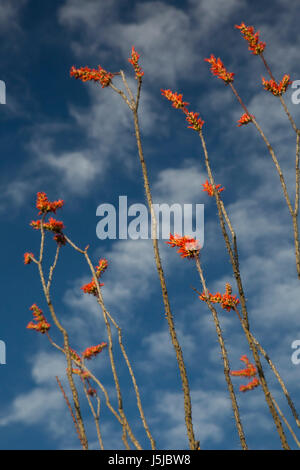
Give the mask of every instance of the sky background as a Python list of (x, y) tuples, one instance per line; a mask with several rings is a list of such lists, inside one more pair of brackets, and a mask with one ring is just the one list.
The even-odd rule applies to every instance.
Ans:
[[(96, 208), (103, 203), (118, 205), (118, 195), (127, 195), (129, 204), (146, 202), (130, 111), (120, 97), (110, 89), (74, 80), (69, 74), (71, 66), (101, 66), (112, 73), (123, 69), (133, 90), (137, 86), (129, 60), (132, 44), (141, 55), (140, 64), (144, 72), (140, 108), (140, 118), (143, 146), (155, 202), (205, 204), (205, 238), (201, 259), (209, 291), (224, 291), (225, 282), (231, 282), (236, 295), (232, 272), (216, 215), (215, 201), (201, 190), (206, 177), (201, 141), (195, 132), (188, 128), (183, 115), (161, 96), (161, 89), (176, 90), (205, 121), (203, 129), (216, 182), (225, 187), (222, 197), (237, 234), (241, 270), (252, 330), (277, 366), (299, 410), (300, 366), (293, 364), (291, 343), (300, 338), (299, 315), (299, 282), (296, 275), (291, 221), (273, 163), (253, 125), (237, 127), (236, 123), (243, 112), (228, 86), (211, 75), (206, 58), (213, 54), (222, 59), (229, 71), (234, 72), (236, 88), (270, 140), (282, 166), (292, 200), (294, 196), (295, 137), (278, 100), (262, 88), (261, 77), (267, 75), (260, 58), (252, 55), (235, 25), (244, 22), (260, 31), (261, 39), (267, 43), (265, 56), (277, 81), (287, 72), (293, 81), (299, 79), (299, 2), (295, 0), (249, 1), (239, 0), (123, 1), (71, 0), (44, 2), (36, 0), (2, 0), (0, 6), (0, 79), (6, 83), (6, 105), (0, 104), (1, 134), (0, 208), (2, 248), (0, 340), (6, 343), (6, 364), (0, 365), (0, 449), (75, 449), (80, 448), (70, 415), (55, 379), (57, 374), (65, 385), (65, 358), (41, 335), (25, 328), (32, 317), (29, 307), (36, 302), (52, 324), (42, 292), (36, 265), (24, 266), (23, 254), (28, 251), (38, 254), (40, 235), (29, 226), (30, 221), (38, 218), (35, 204), (37, 191), (45, 191), (50, 200), (65, 199), (65, 206), (57, 214), (57, 218), (64, 221), (67, 235), (82, 248), (89, 244), (89, 252), (94, 264), (104, 256), (110, 265), (104, 276), (103, 294), (106, 306), (122, 328), (127, 351), (135, 371), (147, 420), (159, 449), (188, 449), (179, 373), (165, 318), (151, 240), (100, 240), (96, 235)], [(240, 449), (214, 325), (209, 310), (192, 291), (191, 286), (201, 290), (194, 263), (181, 258), (161, 240), (160, 248), (174, 318), (190, 382), (195, 432), (203, 449)], [(68, 246), (62, 248), (51, 292), (57, 314), (69, 332), (71, 346), (78, 351), (107, 340), (103, 321), (94, 297), (82, 293), (80, 287), (90, 280), (89, 270), (81, 256)], [(238, 390), (242, 379), (233, 378), (247, 441), (250, 449), (280, 449), (281, 445), (260, 387), (242, 395)], [(241, 369), (240, 357), (245, 354), (251, 357), (241, 327), (233, 314), (218, 309), (232, 369)], [(151, 448), (140, 423), (126, 366), (119, 353), (115, 334), (116, 354), (126, 413), (143, 448)], [(102, 399), (101, 427), (105, 449), (123, 449), (119, 426)], [(108, 354), (105, 349), (91, 364), (91, 368), (103, 381), (116, 405)], [(91, 449), (97, 447), (96, 433), (84, 396), (80, 395)], [(272, 392), (295, 429), (293, 418), (271, 373), (265, 368)], [(284, 97), (292, 116), (299, 123), (300, 106), (291, 102), (291, 88)], [(48, 235), (45, 260), (47, 269), (55, 250), (55, 244)], [(50, 332), (60, 345), (62, 340), (53, 327)], [(294, 443), (286, 432), (292, 448)], [(119, 87), (120, 78), (113, 81)]]

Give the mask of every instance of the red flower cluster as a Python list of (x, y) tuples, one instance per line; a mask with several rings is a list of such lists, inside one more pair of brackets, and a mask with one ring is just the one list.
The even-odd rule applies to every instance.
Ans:
[(54, 235), (53, 239), (57, 242), (58, 245), (66, 245), (66, 239), (64, 235), (62, 234), (64, 233), (56, 233), (58, 234)]
[(87, 394), (91, 396), (93, 396), (97, 395), (97, 393), (95, 389), (91, 387), (90, 386), (87, 390)]
[(71, 67), (70, 74), (71, 77), (75, 77), (75, 79), (79, 79), (83, 81), (84, 82), (92, 80), (92, 81), (97, 82), (101, 84), (102, 88), (106, 87), (110, 84), (112, 77), (113, 79), (114, 74), (110, 73), (105, 70), (99, 65), (97, 71), (96, 69), (92, 69), (86, 66), (87, 67), (82, 67), (78, 69), (77, 69), (73, 66)]
[(83, 369), (76, 368), (72, 368), (72, 373), (78, 375), (84, 379), (86, 379), (90, 377), (90, 376), (89, 372), (85, 371), (81, 370)]
[[(96, 284), (94, 279), (92, 279), (90, 283), (86, 284), (80, 288), (84, 291), (84, 292), (96, 296), (98, 295), (97, 288)], [(97, 278), (98, 280), (107, 268), (108, 267), (108, 263), (106, 259), (100, 259), (98, 264), (95, 268)], [(101, 288), (104, 284), (102, 283), (98, 283)]]
[(170, 90), (165, 90), (161, 89), (161, 94), (167, 98), (168, 100), (172, 102), (172, 106), (177, 109), (182, 109), (186, 112), (188, 112), (187, 108), (185, 107), (189, 104), (188, 102), (184, 102), (182, 101), (183, 95), (181, 94), (174, 93)]
[(240, 30), (245, 40), (249, 43), (249, 47), (248, 49), (255, 55), (259, 55), (264, 51), (266, 44), (266, 43), (259, 41), (259, 32), (254, 33), (254, 28), (253, 26), (249, 26), (247, 27), (242, 21), (241, 25), (236, 25), (235, 27)]
[(135, 50), (133, 45), (132, 47), (131, 56), (132, 57), (127, 60), (132, 64), (135, 71), (135, 78), (137, 79), (141, 79), (144, 74), (139, 65), (138, 62), (140, 55)]
[(250, 116), (246, 113), (244, 113), (240, 118), (238, 121), (238, 122), (237, 126), (240, 127), (240, 126), (248, 124), (250, 122), (252, 122), (252, 118), (254, 118), (254, 116), (250, 115)]
[(170, 90), (161, 90), (163, 96), (165, 96), (168, 100), (172, 102), (172, 106), (177, 109), (181, 109), (185, 114), (186, 115), (186, 119), (190, 125), (190, 126), (187, 127), (190, 128), (198, 132), (201, 131), (204, 121), (200, 118), (199, 117), (199, 113), (189, 112), (187, 108), (188, 102), (184, 102), (182, 101), (183, 95), (181, 94), (174, 93)]
[(241, 385), (239, 391), (244, 392), (256, 388), (259, 384), (260, 383), (258, 378), (256, 377), (257, 371), (256, 367), (251, 363), (250, 362), (246, 355), (245, 355), (240, 358), (241, 362), (242, 361), (246, 364), (246, 368), (236, 371), (232, 371), (229, 373), (233, 376), (237, 376), (254, 377), (247, 385)]
[(34, 321), (29, 322), (26, 328), (31, 329), (33, 329), (42, 333), (43, 334), (50, 329), (50, 325), (43, 314), (42, 310), (38, 308), (36, 304), (33, 304), (30, 308), (33, 312)]
[(232, 371), (229, 373), (233, 376), (242, 376), (251, 377), (256, 375), (257, 374), (257, 370), (255, 366), (251, 363), (250, 362), (246, 355), (245, 355), (240, 358), (241, 361), (245, 362), (246, 366), (244, 369), (236, 371)]
[(210, 58), (203, 59), (208, 62), (209, 62), (211, 66), (211, 70), (212, 74), (216, 76), (220, 79), (221, 79), (227, 84), (234, 81), (234, 73), (230, 73), (228, 72), (220, 58), (216, 59), (214, 55), (212, 53)]
[(33, 253), (26, 252), (24, 255), (24, 263), (25, 265), (30, 264), (32, 260), (34, 257)]
[(228, 311), (229, 311), (235, 307), (239, 304), (239, 300), (236, 296), (232, 296), (232, 289), (231, 285), (227, 283), (225, 287), (225, 294), (222, 295), (222, 294), (218, 292), (214, 295), (208, 292), (208, 297), (206, 296), (204, 292), (199, 296), (200, 300), (206, 301), (208, 300), (212, 303), (220, 303), (222, 308)]
[(47, 197), (46, 193), (42, 192), (37, 192), (37, 197), (36, 206), (39, 211), (39, 215), (50, 212), (56, 213), (56, 210), (64, 205), (64, 201), (62, 200), (61, 200), (50, 202)]
[[(98, 295), (96, 283), (95, 282), (93, 278), (91, 282), (84, 285), (80, 288), (84, 291), (84, 293), (92, 294), (95, 296), (97, 296)], [(101, 287), (105, 284), (102, 283), (99, 283), (100, 288)]]
[[(55, 233), (61, 233), (64, 227), (63, 222), (57, 220), (51, 217), (50, 217), (48, 222), (46, 222), (43, 224), (43, 228), (46, 230), (51, 231)], [(39, 230), (41, 227), (41, 220), (36, 220), (38, 221), (32, 221), (30, 224), (34, 229)]]
[(186, 115), (186, 119), (190, 125), (190, 126), (187, 127), (190, 128), (194, 130), (199, 132), (202, 129), (204, 122), (205, 121), (200, 118), (199, 117), (199, 113), (189, 112), (187, 112)]
[(51, 231), (57, 233), (61, 233), (61, 231), (65, 228), (63, 223), (62, 221), (58, 221), (55, 219), (51, 217), (50, 217), (47, 223), (44, 223), (43, 225), (46, 230)]
[[(201, 185), (204, 187), (203, 191), (206, 191), (210, 197), (214, 196), (214, 193), (212, 184), (209, 183), (207, 179), (206, 182), (203, 184)], [(215, 186), (215, 188), (219, 194), (221, 192), (226, 188), (221, 188), (221, 185), (219, 184)]]
[(290, 80), (290, 76), (286, 74), (285, 74), (281, 81), (280, 81), (278, 85), (274, 80), (265, 80), (263, 76), (262, 81), (262, 83), (265, 89), (266, 90), (271, 92), (274, 96), (278, 96), (281, 95), (286, 92), (286, 91), (288, 87), (292, 82)]
[[(51, 212), (56, 213), (56, 210), (64, 205), (64, 201), (62, 200), (54, 201), (52, 202), (48, 200), (46, 193), (42, 192), (38, 192), (36, 206), (39, 211), (39, 215), (44, 214)], [(55, 233), (54, 240), (60, 245), (66, 245), (66, 240), (62, 232), (63, 229), (65, 228), (63, 222), (57, 220), (52, 217), (50, 217), (48, 221), (43, 223), (43, 228), (48, 231)], [(30, 225), (36, 230), (41, 230), (41, 220), (31, 221)], [(30, 257), (31, 253), (25, 253), (24, 258), (26, 255), (25, 261), (25, 265), (30, 263), (29, 255)]]
[(100, 277), (102, 273), (104, 273), (108, 266), (108, 261), (105, 259), (100, 259), (98, 265), (95, 269), (96, 271), (96, 275), (98, 278)]
[(82, 357), (86, 359), (90, 359), (95, 356), (99, 354), (106, 346), (107, 348), (107, 343), (103, 342), (100, 344), (95, 346), (91, 346), (85, 349), (86, 350), (82, 353)]
[(72, 368), (72, 373), (80, 376), (80, 377), (84, 382), (87, 381), (88, 388), (87, 390), (87, 394), (91, 396), (96, 396), (97, 394), (96, 390), (90, 386), (89, 382), (90, 374), (89, 372), (78, 368)]
[(200, 249), (201, 248), (199, 243), (196, 239), (184, 236), (181, 236), (177, 234), (174, 235), (170, 234), (170, 241), (166, 242), (168, 244), (172, 246), (170, 247), (178, 247), (177, 253), (179, 253), (182, 258), (195, 258), (199, 255)]
[(81, 359), (79, 355), (76, 351), (71, 348), (69, 348), (70, 354), (72, 359), (77, 360), (75, 361), (81, 362)]
[(247, 392), (245, 391), (251, 390), (255, 388), (260, 385), (259, 379), (255, 377), (246, 385), (241, 385), (239, 390), (242, 392)]
[(41, 220), (36, 220), (38, 221), (33, 221), (29, 224), (36, 230), (40, 230), (41, 226)]

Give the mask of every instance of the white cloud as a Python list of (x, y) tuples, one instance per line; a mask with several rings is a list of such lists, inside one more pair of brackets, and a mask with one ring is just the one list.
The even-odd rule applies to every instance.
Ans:
[[(99, 2), (91, 1), (87, 2), (87, 7), (84, 13), (78, 6), (79, 2), (74, 0), (68, 0), (59, 12), (59, 21), (73, 32), (80, 31), (81, 40), (74, 39), (72, 43), (74, 52), (80, 57), (86, 56), (86, 51), (88, 46), (89, 54), (107, 58), (107, 54), (104, 50), (105, 46), (110, 49), (121, 50), (126, 63), (129, 56), (132, 45), (143, 55), (143, 62), (142, 67), (146, 73), (151, 71), (152, 79), (162, 78), (170, 83), (174, 83), (178, 76), (191, 74), (197, 58), (196, 50), (192, 39), (200, 35), (200, 30), (192, 27), (190, 16), (183, 10), (159, 1), (137, 4), (133, 9), (130, 22), (120, 22), (120, 2), (114, 2), (105, 8), (99, 6)], [(108, 28), (101, 20), (102, 15), (108, 16), (110, 20)], [(162, 49), (161, 44), (168, 44), (167, 48)], [(99, 24), (101, 29), (99, 34)]]
[[(224, 437), (224, 424), (229, 418), (231, 412), (231, 407), (230, 400), (222, 393), (211, 390), (204, 391), (198, 390), (192, 390), (191, 393), (193, 407), (192, 414), (196, 440), (200, 438), (200, 445), (205, 445), (207, 441), (215, 443), (220, 443)], [(184, 418), (183, 397), (180, 393), (162, 392), (158, 394), (156, 407), (158, 414), (165, 417), (160, 423), (161, 434), (162, 432), (162, 425), (164, 430), (164, 448), (183, 449), (187, 447), (187, 435), (184, 423)]]
[(189, 160), (185, 160), (183, 163), (182, 168), (167, 168), (160, 171), (153, 185), (153, 193), (155, 196), (155, 202), (179, 203), (181, 204), (195, 202), (195, 201), (200, 202), (204, 201), (202, 184), (204, 183), (207, 178), (205, 174), (201, 172), (199, 168), (200, 166)]
[[(148, 364), (147, 368), (156, 361), (156, 365), (163, 365), (164, 363), (168, 363), (170, 359), (175, 359), (175, 353), (174, 349), (172, 345), (169, 331), (165, 330), (164, 331), (154, 332), (147, 336), (143, 339), (143, 343), (147, 350), (146, 355), (149, 357), (141, 364), (145, 365), (148, 361)], [(193, 335), (182, 332), (180, 328), (177, 323), (176, 333), (178, 337), (179, 342), (184, 352), (184, 357), (188, 360), (190, 359), (195, 351), (195, 339)]]
[(22, 180), (16, 177), (15, 181), (12, 181), (7, 184), (2, 184), (2, 191), (1, 189), (2, 194), (0, 206), (0, 211), (4, 211), (15, 206), (19, 207), (24, 204), (24, 201), (31, 192), (32, 188), (30, 181)]
[[(204, 35), (215, 29), (217, 23), (219, 28), (221, 23), (225, 23), (232, 14), (237, 12), (240, 9), (245, 6), (245, 0), (230, 0), (225, 3), (221, 0), (189, 0), (188, 2), (191, 8), (191, 12), (197, 19), (200, 23), (200, 27)], [(222, 11), (222, 15), (220, 15), (220, 11)]]
[(8, 32), (13, 31), (19, 28), (18, 19), (19, 21), (19, 15), (22, 8), (27, 2), (27, 0), (2, 0), (0, 6), (0, 34), (3, 33), (7, 34)]
[(51, 414), (55, 413), (57, 418), (57, 414), (56, 413), (62, 411), (65, 405), (63, 400), (61, 398), (59, 390), (49, 390), (49, 388), (35, 388), (29, 392), (18, 395), (14, 400), (10, 408), (7, 412), (6, 416), (0, 418), (0, 425), (5, 426), (14, 423), (20, 423), (28, 425), (36, 424), (48, 420)]
[(50, 386), (50, 388), (57, 385), (56, 384), (55, 376), (61, 377), (65, 376), (66, 370), (66, 359), (62, 353), (51, 353), (42, 351), (31, 361), (32, 365), (32, 376), (37, 385), (41, 385)]
[(73, 193), (85, 193), (89, 191), (89, 187), (101, 172), (101, 162), (94, 162), (92, 158), (80, 152), (65, 152), (58, 156), (51, 154), (43, 155), (43, 163), (46, 164), (56, 172), (62, 180), (64, 187)]
[[(151, 240), (126, 240), (116, 242), (110, 252), (105, 253), (105, 258), (107, 258), (109, 263), (109, 267), (103, 278), (104, 286), (102, 289), (104, 300), (109, 310), (111, 309), (117, 312), (126, 312), (126, 318), (130, 317), (128, 310), (131, 304), (146, 297), (149, 297), (152, 291), (152, 285), (153, 277), (157, 276), (155, 269), (152, 242)], [(75, 281), (76, 287), (73, 289), (69, 289), (64, 299), (68, 305), (84, 310), (91, 311), (93, 315), (99, 315), (99, 307), (92, 296), (84, 295), (77, 286), (82, 284), (82, 279)], [(97, 249), (98, 257), (103, 257), (103, 250)]]

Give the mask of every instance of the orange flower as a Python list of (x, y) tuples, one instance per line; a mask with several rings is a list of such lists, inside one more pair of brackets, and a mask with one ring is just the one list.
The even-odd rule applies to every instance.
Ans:
[(103, 88), (109, 85), (114, 75), (114, 74), (110, 73), (105, 70), (99, 65), (98, 70), (89, 68), (90, 67), (82, 67), (78, 69), (76, 69), (73, 65), (71, 68), (70, 72), (70, 76), (83, 81), (84, 82), (89, 81), (91, 80), (95, 82), (99, 82)]
[(86, 350), (82, 353), (82, 357), (86, 359), (90, 359), (95, 356), (99, 354), (106, 346), (107, 348), (107, 343), (103, 342), (100, 344), (95, 346), (91, 346), (85, 349)]
[[(81, 288), (84, 292), (85, 293), (91, 294), (95, 296), (99, 295), (98, 294), (97, 288), (94, 279), (91, 282), (81, 287)], [(104, 284), (103, 283), (99, 283), (99, 285), (101, 288)]]
[(81, 359), (79, 355), (76, 351), (71, 348), (69, 348), (70, 354), (72, 359), (77, 360), (75, 361), (81, 362)]
[(265, 89), (266, 90), (271, 92), (274, 96), (278, 96), (281, 95), (286, 92), (286, 91), (288, 87), (292, 82), (290, 80), (290, 76), (286, 74), (285, 74), (281, 81), (278, 85), (274, 80), (265, 80), (263, 76), (262, 81), (262, 83)]
[(72, 373), (78, 375), (84, 379), (86, 379), (90, 377), (90, 376), (89, 372), (81, 370), (82, 369), (76, 368), (72, 368)]
[(45, 213), (51, 212), (56, 213), (56, 210), (64, 205), (64, 201), (62, 200), (61, 200), (50, 202), (47, 197), (46, 193), (42, 192), (38, 192), (37, 195), (36, 207), (40, 210), (38, 215), (42, 215), (40, 214)]
[(252, 122), (252, 118), (254, 118), (254, 116), (250, 115), (250, 116), (246, 113), (244, 113), (240, 118), (238, 121), (238, 122), (237, 126), (240, 127), (240, 126), (248, 124), (250, 122)]
[(34, 321), (29, 322), (26, 328), (31, 329), (33, 329), (42, 333), (43, 334), (50, 329), (51, 326), (47, 321), (41, 309), (39, 309), (37, 305), (33, 304), (30, 308), (33, 312)]
[(63, 222), (55, 220), (54, 218), (50, 217), (48, 222), (43, 224), (44, 229), (57, 233), (61, 233), (64, 227)]
[(200, 249), (201, 248), (198, 240), (189, 237), (183, 236), (181, 236), (177, 234), (174, 235), (170, 234), (170, 238), (168, 242), (165, 242), (170, 245), (172, 246), (170, 247), (178, 247), (177, 253), (179, 253), (180, 254), (182, 258), (195, 258), (199, 255)]
[(208, 301), (208, 300), (212, 303), (220, 303), (222, 308), (227, 310), (228, 312), (239, 304), (239, 299), (235, 296), (231, 296), (232, 290), (231, 285), (227, 283), (226, 286), (225, 294), (223, 294), (223, 295), (218, 292), (214, 295), (208, 292), (208, 297), (206, 296), (204, 292), (199, 296), (200, 300), (204, 301)]
[(36, 220), (38, 221), (33, 221), (29, 224), (36, 230), (39, 230), (41, 226), (41, 220)]
[[(209, 183), (207, 179), (206, 182), (203, 184), (201, 185), (205, 188), (202, 190), (207, 192), (209, 196), (214, 196), (214, 193), (212, 184)], [(215, 187), (218, 193), (222, 192), (225, 188), (221, 188), (221, 185), (219, 184), (215, 186)]]
[[(61, 230), (66, 227), (64, 227), (63, 222), (57, 220), (51, 217), (50, 217), (48, 222), (44, 223), (43, 226), (44, 229), (50, 231), (57, 233), (61, 233)], [(30, 224), (34, 229), (39, 230), (41, 227), (41, 220), (36, 220), (38, 221), (32, 221)]]
[(235, 25), (235, 28), (239, 29), (241, 32), (244, 38), (249, 44), (249, 48), (248, 49), (253, 53), (251, 54), (257, 55), (261, 54), (264, 50), (266, 45), (266, 43), (262, 42), (259, 41), (259, 32), (254, 33), (254, 28), (253, 26), (249, 26), (247, 27), (242, 21), (241, 25)]
[(203, 59), (206, 61), (210, 63), (211, 65), (211, 70), (212, 74), (216, 76), (220, 79), (221, 79), (227, 84), (234, 81), (234, 73), (230, 73), (228, 72), (220, 58), (216, 59), (214, 55), (212, 53), (210, 58)]
[[(98, 295), (96, 283), (95, 282), (93, 278), (90, 282), (80, 288), (86, 293), (92, 294), (96, 296)], [(97, 278), (101, 278), (102, 273), (104, 273), (108, 266), (108, 263), (106, 259), (100, 259), (97, 266), (95, 268)], [(101, 288), (104, 284), (102, 283), (98, 283)]]
[(199, 113), (190, 112), (186, 112), (186, 119), (191, 125), (187, 127), (190, 128), (198, 132), (201, 130), (203, 125), (205, 121), (204, 121), (200, 118), (199, 117)]
[(243, 369), (236, 371), (232, 371), (229, 373), (233, 376), (237, 376), (254, 377), (247, 385), (241, 385), (239, 390), (242, 392), (253, 389), (259, 385), (259, 379), (256, 377), (257, 371), (256, 367), (251, 363), (250, 362), (246, 355), (244, 355), (239, 359), (244, 362), (246, 362), (245, 363), (247, 367)]
[(56, 233), (58, 234), (55, 234), (53, 238), (59, 246), (66, 245), (66, 240), (65, 236), (61, 233)]
[(30, 264), (32, 260), (34, 257), (33, 253), (26, 252), (24, 255), (24, 263), (25, 265)]
[(161, 89), (162, 95), (172, 102), (172, 106), (177, 109), (182, 109), (186, 111), (188, 114), (188, 111), (186, 107), (189, 103), (188, 102), (184, 102), (182, 101), (183, 95), (181, 94), (174, 93), (170, 90), (165, 90)]
[(132, 47), (131, 56), (132, 57), (127, 60), (132, 64), (135, 71), (135, 78), (137, 79), (141, 79), (144, 74), (144, 72), (143, 72), (138, 64), (138, 62), (140, 55), (135, 50), (133, 45)]
[(239, 299), (236, 298), (236, 296), (233, 296), (225, 293), (222, 297), (221, 306), (222, 308), (227, 310), (228, 312), (239, 304)]
[(214, 295), (209, 292), (208, 293), (208, 297), (206, 296), (204, 292), (199, 296), (200, 300), (206, 301), (208, 300), (212, 303), (221, 303), (222, 299), (222, 294), (218, 292), (215, 294)]
[(239, 389), (241, 392), (245, 392), (249, 390), (252, 390), (258, 386), (259, 386), (260, 383), (258, 378), (254, 377), (247, 385), (241, 385)]
[(103, 273), (104, 273), (108, 266), (108, 261), (105, 259), (100, 259), (98, 265), (95, 269), (96, 271), (96, 275), (98, 279)]

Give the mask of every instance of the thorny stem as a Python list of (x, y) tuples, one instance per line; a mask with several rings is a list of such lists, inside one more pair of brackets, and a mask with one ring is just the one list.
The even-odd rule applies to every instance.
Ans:
[[(279, 95), (279, 98), (286, 114), (287, 114), (289, 120), (294, 131), (297, 133), (298, 131), (297, 127), (288, 109), (282, 96), (283, 95)], [(268, 64), (262, 52), (260, 55), (260, 56), (272, 80), (276, 81)]]
[(257, 350), (255, 345), (251, 334), (248, 328), (247, 329), (243, 322), (241, 322), (243, 328), (255, 361), (263, 391), (265, 396), (266, 401), (268, 405), (275, 424), (283, 447), (286, 451), (290, 449), (288, 444), (286, 438), (280, 419), (276, 411), (264, 374)]
[(156, 448), (155, 442), (152, 436), (145, 417), (140, 397), (139, 389), (128, 357), (123, 344), (122, 337), (122, 330), (108, 312), (106, 311), (107, 315), (110, 319), (113, 324), (118, 331), (118, 335), (119, 343), (131, 377), (136, 395), (137, 400), (137, 404), (144, 427), (151, 444), (151, 447), (154, 451)]
[[(109, 323), (108, 316), (111, 318), (108, 313), (105, 307), (103, 299), (102, 294), (96, 274), (93, 266), (87, 252), (88, 245), (84, 251), (78, 247), (66, 236), (65, 237), (68, 243), (77, 251), (84, 255), (87, 262), (92, 273), (95, 283), (97, 290), (97, 300), (102, 310), (105, 323), (107, 329), (109, 344), (108, 350), (109, 350), (110, 361), (116, 389), (118, 400), (118, 405), (120, 416), (122, 417), (123, 435), (124, 439), (127, 431), (133, 443), (137, 449), (141, 450), (141, 447), (138, 441), (135, 437), (130, 427), (123, 409), (123, 404), (121, 391), (116, 369), (113, 353), (113, 348), (111, 328)], [(146, 423), (144, 415), (143, 416), (144, 418), (143, 423)], [(150, 434), (148, 426), (146, 425), (147, 429)], [(133, 374), (132, 367), (130, 372)], [(128, 366), (129, 361), (127, 356), (128, 364), (126, 360)]]
[(274, 397), (270, 394), (272, 400), (278, 412), (278, 413), (282, 419), (285, 423), (287, 427), (292, 435), (298, 447), (300, 447), (300, 445), (299, 441), (296, 436), (292, 428), (285, 417), (280, 408)]
[(78, 427), (78, 424), (74, 415), (71, 405), (67, 396), (60, 381), (58, 377), (56, 375), (55, 379), (56, 377), (57, 382), (65, 400), (69, 410), (74, 423), (75, 428), (80, 441), (83, 447), (84, 447), (84, 443)]
[[(292, 400), (286, 388), (285, 384), (276, 367), (264, 349), (259, 342), (253, 335), (251, 332), (250, 334), (255, 345), (258, 349), (269, 365), (271, 369), (276, 377), (281, 387), (289, 405), (296, 422), (297, 426), (300, 427), (300, 422), (299, 417)], [(233, 307), (242, 325), (243, 322), (243, 319), (242, 319), (236, 306)]]
[[(274, 163), (280, 179), (285, 198), (287, 204), (291, 215), (293, 214), (293, 210), (289, 196), (287, 190), (286, 184), (283, 176), (282, 171), (274, 151), (270, 143), (259, 125), (253, 116), (251, 119), (265, 143), (268, 149)], [(246, 113), (250, 116), (249, 112), (236, 90), (232, 83), (229, 83), (230, 86), (234, 94), (243, 108)]]
[(72, 371), (72, 363), (69, 342), (68, 334), (59, 321), (55, 313), (54, 309), (49, 292), (50, 288), (50, 284), (46, 285), (45, 279), (42, 267), (42, 263), (44, 244), (44, 231), (43, 224), (45, 213), (42, 218), (41, 225), (41, 240), (40, 255), (38, 263), (38, 267), (41, 281), (45, 297), (54, 322), (61, 333), (62, 333), (64, 342), (64, 352), (67, 362), (67, 375), (70, 387), (72, 393), (75, 410), (76, 418), (80, 432), (84, 450), (88, 450), (88, 444), (85, 430), (84, 425), (81, 414), (79, 400), (77, 390), (73, 380)]
[(215, 325), (221, 350), (224, 366), (224, 373), (232, 404), (234, 415), (239, 436), (243, 450), (248, 450), (248, 448), (243, 428), (240, 417), (239, 410), (235, 394), (234, 389), (230, 376), (230, 368), (227, 351), (225, 345), (216, 309), (213, 306), (209, 300), (208, 292), (205, 281), (199, 258), (199, 255), (195, 259), (197, 268), (205, 294), (206, 298), (208, 299), (206, 303), (211, 311)]
[(87, 389), (85, 381), (81, 376), (81, 378), (85, 394), (90, 408), (94, 419), (99, 443), (101, 450), (104, 450), (104, 447), (100, 429), (99, 421), (100, 415), (100, 400), (98, 396), (96, 394), (97, 406), (97, 411), (95, 411), (93, 404)]
[(295, 168), (296, 176), (295, 199), (295, 203), (293, 217), (294, 238), (295, 242), (296, 265), (297, 265), (298, 278), (300, 279), (300, 257), (299, 236), (298, 223), (299, 201), (299, 181), (300, 177), (299, 164), (299, 159), (300, 147), (299, 143), (300, 137), (300, 130), (297, 131), (296, 146), (296, 157)]
[(47, 286), (47, 290), (49, 291), (51, 284), (53, 276), (53, 275), (57, 262), (60, 250), (60, 246), (61, 245), (57, 244), (57, 247), (54, 261), (50, 268), (48, 281)]
[[(74, 358), (72, 358), (73, 362), (84, 371), (88, 373), (90, 378), (97, 384), (104, 395), (106, 400), (106, 404), (109, 409), (119, 422), (122, 426), (122, 420), (118, 413), (115, 410), (111, 404), (109, 398), (107, 391), (103, 385), (85, 365), (78, 361)], [(51, 345), (60, 351), (64, 354), (64, 349), (62, 348), (53, 341), (48, 332), (46, 332), (46, 334), (48, 338)]]
[[(175, 350), (181, 378), (184, 396), (184, 402), (185, 420), (190, 447), (191, 450), (195, 450), (200, 449), (200, 445), (199, 441), (195, 441), (195, 437), (192, 420), (192, 409), (189, 384), (182, 351), (176, 333), (173, 317), (170, 306), (167, 288), (158, 247), (157, 234), (157, 223), (153, 205), (147, 169), (142, 148), (139, 124), (138, 115), (138, 109), (141, 85), (141, 79), (139, 79), (138, 91), (135, 106), (129, 106), (133, 113), (135, 132), (138, 150), (144, 181), (144, 186), (147, 200), (151, 215), (152, 229), (152, 238), (155, 260), (161, 286), (164, 306), (172, 343)], [(128, 86), (124, 74), (122, 76), (126, 89)]]
[(200, 449), (200, 442), (195, 440), (192, 418), (192, 410), (189, 385), (185, 366), (183, 358), (183, 354), (177, 338), (174, 322), (170, 307), (167, 289), (159, 252), (157, 237), (157, 225), (155, 213), (153, 207), (152, 199), (146, 164), (144, 159), (141, 142), (138, 118), (138, 108), (142, 81), (140, 77), (138, 80), (138, 86), (136, 100), (133, 99), (132, 93), (127, 83), (124, 72), (120, 71), (122, 79), (130, 97), (130, 101), (123, 92), (110, 83), (113, 90), (119, 93), (133, 113), (136, 138), (137, 142), (138, 151), (144, 179), (144, 184), (147, 200), (151, 215), (152, 227), (152, 237), (155, 261), (161, 285), (166, 318), (167, 318), (172, 344), (175, 350), (183, 387), (185, 419), (190, 448), (195, 450)]
[(121, 391), (114, 358), (113, 353), (113, 349), (112, 334), (110, 324), (108, 320), (106, 310), (103, 302), (102, 295), (96, 274), (86, 250), (84, 255), (91, 270), (95, 284), (97, 288), (97, 300), (100, 305), (102, 309), (104, 319), (107, 331), (109, 344), (108, 350), (109, 352), (111, 366), (115, 384), (118, 400), (118, 405), (119, 413), (122, 419), (123, 435), (123, 440), (127, 448), (128, 446), (126, 432), (128, 432), (128, 434), (136, 448), (140, 450), (142, 449), (138, 441), (135, 437), (130, 427), (123, 408), (123, 403)]
[[(285, 449), (289, 449), (279, 416), (270, 397), (270, 393), (263, 371), (257, 350), (250, 333), (249, 328), (248, 317), (245, 298), (239, 268), (235, 261), (235, 257), (233, 253), (227, 233), (224, 221), (222, 207), (220, 201), (220, 197), (216, 189), (214, 179), (211, 170), (209, 162), (208, 154), (204, 138), (201, 129), (199, 133), (201, 140), (204, 153), (206, 166), (209, 178), (214, 190), (214, 193), (218, 209), (218, 213), (223, 235), (230, 258), (234, 274), (236, 279), (239, 292), (244, 321), (242, 324), (257, 367), (258, 372), (263, 391), (272, 416), (283, 447)], [(237, 250), (235, 254), (237, 255)]]
[[(260, 126), (253, 116), (251, 119), (257, 130), (265, 143), (270, 154), (280, 179), (280, 181), (285, 199), (293, 222), (293, 228), (295, 251), (296, 261), (296, 265), (298, 277), (300, 280), (300, 251), (299, 242), (298, 217), (298, 210), (299, 188), (299, 136), (300, 130), (295, 127), (295, 129), (292, 121), (293, 127), (297, 134), (296, 155), (296, 185), (295, 208), (293, 209), (287, 189), (284, 177), (281, 168), (274, 151), (271, 145)], [(242, 107), (246, 113), (250, 116), (250, 114), (247, 108), (240, 97), (232, 83), (229, 84), (234, 94)], [(286, 107), (286, 111), (290, 117), (290, 115)], [(282, 97), (280, 97), (283, 103), (285, 104)]]
[[(202, 131), (200, 131), (199, 134), (201, 141), (205, 159), (205, 163), (210, 182), (214, 189), (214, 194), (216, 201), (221, 229), (230, 258), (234, 275), (236, 280), (237, 285), (241, 304), (243, 317), (248, 328), (249, 328), (247, 308), (246, 305), (246, 300), (244, 292), (240, 273), (239, 269), (238, 254), (236, 236), (222, 202), (218, 192), (215, 188), (215, 183), (213, 175), (211, 170), (206, 144), (203, 135)], [(224, 219), (224, 215), (232, 235), (233, 242), (234, 248), (234, 252), (232, 248), (226, 229)]]

